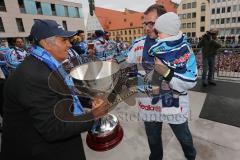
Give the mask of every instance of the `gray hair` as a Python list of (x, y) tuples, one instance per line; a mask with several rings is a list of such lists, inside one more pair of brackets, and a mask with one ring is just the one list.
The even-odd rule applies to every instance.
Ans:
[(47, 43), (49, 43), (55, 45), (55, 43), (56, 37), (54, 36), (50, 37), (45, 39)]

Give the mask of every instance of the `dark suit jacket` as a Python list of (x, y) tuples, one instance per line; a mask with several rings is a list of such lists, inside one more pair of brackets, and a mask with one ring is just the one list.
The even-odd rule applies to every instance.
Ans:
[[(71, 95), (68, 88), (64, 83), (64, 82), (56, 73), (52, 73), (48, 66), (34, 57), (29, 55), (8, 79), (5, 86), (4, 92), (3, 123), (2, 148), (2, 153), (5, 160), (21, 159), (62, 160), (85, 160), (85, 156), (80, 133), (88, 130), (93, 126), (93, 121), (85, 122), (65, 122), (78, 119), (71, 114), (69, 107), (72, 103), (71, 99)], [(89, 114), (87, 118), (91, 119), (93, 115)], [(67, 118), (63, 121), (65, 116)], [(70, 98), (67, 100), (63, 99)]]

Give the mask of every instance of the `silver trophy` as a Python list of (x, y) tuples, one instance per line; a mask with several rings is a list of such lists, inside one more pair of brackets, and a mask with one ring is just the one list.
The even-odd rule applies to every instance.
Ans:
[[(103, 96), (107, 98), (112, 107), (115, 105), (118, 97), (117, 94), (121, 89), (121, 85), (119, 85), (120, 76), (121, 76), (120, 68), (118, 64), (114, 62), (102, 61), (97, 61), (93, 62), (87, 63), (74, 67), (70, 72), (70, 75), (73, 79), (78, 92), (80, 96), (87, 97), (91, 99), (97, 96)], [(92, 129), (87, 136), (87, 143), (90, 148), (96, 151), (104, 151), (109, 150), (113, 148), (120, 143), (123, 137), (123, 130), (119, 123), (117, 117), (112, 114), (108, 114), (103, 117), (97, 120), (94, 125)]]

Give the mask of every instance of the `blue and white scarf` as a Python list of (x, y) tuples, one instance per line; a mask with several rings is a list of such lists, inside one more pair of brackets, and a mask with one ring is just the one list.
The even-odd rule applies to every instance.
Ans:
[(38, 59), (48, 65), (48, 67), (54, 71), (56, 71), (63, 79), (66, 85), (67, 85), (71, 92), (71, 96), (73, 97), (73, 114), (76, 116), (80, 115), (84, 113), (84, 110), (82, 106), (76, 93), (76, 89), (73, 82), (72, 77), (69, 76), (63, 68), (61, 64), (48, 52), (42, 48), (38, 46), (33, 46), (31, 49), (31, 54)]

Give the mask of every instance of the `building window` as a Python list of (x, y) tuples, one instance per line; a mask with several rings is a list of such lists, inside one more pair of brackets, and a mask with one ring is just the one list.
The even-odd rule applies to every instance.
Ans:
[(182, 23), (182, 28), (185, 29), (186, 27), (186, 23)]
[(217, 8), (217, 14), (220, 14), (220, 8)]
[(65, 16), (68, 17), (69, 17), (68, 6), (64, 6)]
[(68, 30), (67, 26), (67, 22), (66, 21), (62, 21), (62, 25), (65, 30)]
[(132, 21), (130, 24), (130, 27), (134, 26), (133, 25)]
[(125, 37), (125, 41), (127, 41), (127, 37)]
[(197, 15), (196, 12), (193, 12), (192, 14), (192, 18), (196, 18)]
[(192, 32), (192, 37), (196, 37), (196, 32)]
[(127, 21), (124, 17), (124, 22), (126, 22)]
[(212, 14), (215, 14), (215, 8), (212, 9)]
[(57, 15), (56, 12), (55, 4), (51, 4), (52, 15), (55, 16)]
[(205, 27), (203, 26), (201, 27), (200, 28), (200, 32), (205, 32)]
[(196, 22), (193, 22), (192, 24), (192, 28), (196, 28)]
[(178, 14), (179, 18), (182, 19), (182, 14)]
[(236, 23), (236, 17), (232, 17), (232, 23)]
[(206, 5), (204, 3), (201, 7), (201, 10), (202, 12), (206, 10)]
[(187, 18), (191, 19), (189, 18), (191, 18), (191, 13), (187, 13)]
[(225, 7), (222, 8), (222, 13), (225, 13)]
[(127, 31), (125, 29), (125, 35), (127, 35)]
[(201, 22), (205, 22), (205, 16), (201, 16)]
[(131, 35), (131, 30), (129, 30), (129, 35)]
[(41, 6), (41, 3), (40, 2), (36, 2), (37, 13), (41, 15), (43, 14)]
[(191, 33), (187, 32), (187, 37), (191, 37)]
[(211, 25), (214, 25), (215, 24), (215, 20), (213, 18), (211, 21)]
[(186, 19), (186, 14), (183, 14), (182, 17), (184, 19)]
[(6, 8), (4, 0), (0, 0), (0, 11), (4, 11), (5, 13), (6, 9)]
[(84, 18), (83, 9), (82, 8), (78, 8), (79, 13), (80, 17), (80, 18)]
[(139, 28), (138, 30), (138, 34), (141, 34), (141, 30)]
[(220, 24), (220, 19), (216, 19), (216, 24)]
[(233, 5), (233, 12), (236, 12), (237, 10), (237, 5)]
[(109, 26), (111, 23), (111, 21), (109, 21)]
[(5, 32), (4, 26), (2, 20), (1, 16), (0, 18), (0, 32)]
[(65, 6), (57, 4), (55, 5), (56, 11), (57, 16), (61, 16), (64, 17), (65, 16), (65, 12), (64, 7)]
[(231, 11), (231, 6), (227, 7), (227, 12), (230, 13)]
[(79, 14), (78, 9), (77, 7), (68, 7), (69, 15), (70, 17), (75, 18), (79, 18)]
[(41, 4), (43, 15), (47, 15), (51, 16), (52, 14), (51, 4), (43, 2), (41, 2)]
[(196, 8), (196, 2), (192, 2), (192, 8)]
[(182, 7), (183, 10), (186, 9), (187, 5), (185, 4), (183, 4)]
[(221, 20), (221, 24), (224, 24), (225, 23), (225, 19), (223, 17)]
[(75, 7), (75, 9), (76, 17), (79, 18), (80, 16), (78, 7)]
[(230, 23), (230, 18), (227, 18), (226, 21), (227, 24)]
[(191, 3), (187, 3), (187, 9), (190, 9), (191, 7)]
[(26, 11), (24, 5), (23, 0), (18, 0), (19, 10), (20, 8), (20, 13), (26, 13)]
[(136, 35), (136, 30), (133, 30), (133, 34)]
[(113, 36), (115, 36), (115, 32), (113, 32)]
[(121, 36), (123, 33), (121, 30), (120, 32)]
[(18, 29), (19, 32), (25, 32), (25, 31), (22, 20), (21, 18), (16, 18), (16, 22)]
[(24, 7), (26, 11), (26, 13), (31, 14), (37, 14), (37, 10), (35, 1), (31, 0), (23, 0)]
[(191, 28), (191, 23), (187, 23), (187, 28)]

